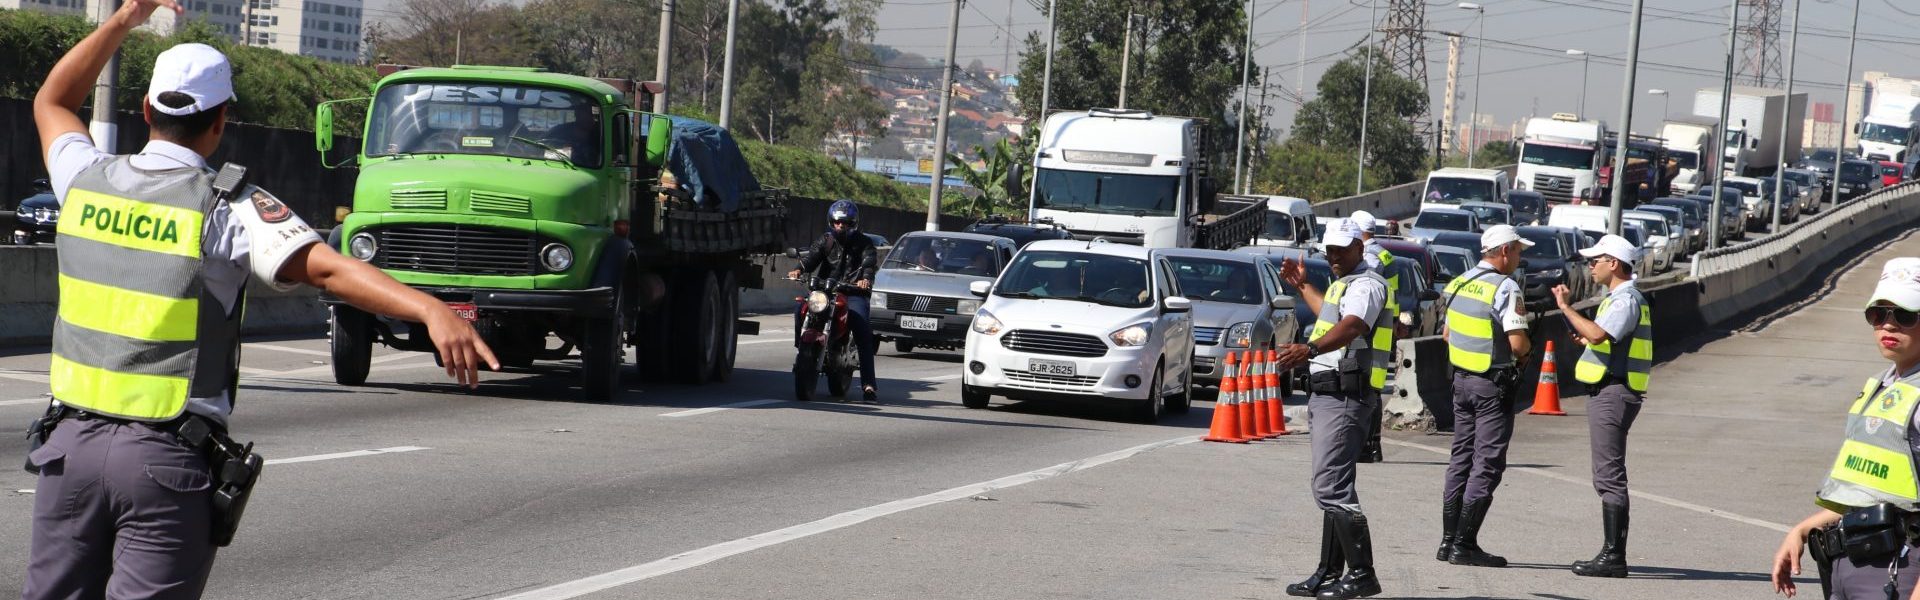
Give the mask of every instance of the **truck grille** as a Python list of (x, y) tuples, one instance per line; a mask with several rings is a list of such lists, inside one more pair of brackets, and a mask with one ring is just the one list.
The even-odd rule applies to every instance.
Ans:
[(474, 190), (469, 193), (469, 206), (472, 211), (513, 216), (525, 216), (531, 214), (531, 200), (527, 197), (503, 193)]
[(886, 309), (896, 311), (905, 311), (927, 313), (956, 314), (958, 299), (950, 298), (904, 294), (889, 294)]
[(1194, 342), (1199, 345), (1207, 345), (1209, 346), (1217, 344), (1220, 336), (1225, 328), (1195, 326), (1193, 336)]
[(1107, 344), (1095, 336), (1080, 334), (1052, 332), (1033, 330), (1014, 330), (1002, 337), (1002, 345), (1011, 350), (1033, 353), (1077, 357), (1103, 357), (1107, 351)]
[(1016, 371), (1005, 371), (1005, 377), (1014, 382), (1076, 388), (1091, 388), (1097, 385), (1098, 378), (1090, 376), (1059, 376), (1038, 374)]
[(373, 262), (377, 267), (407, 271), (471, 275), (532, 275), (537, 273), (537, 237), (528, 232), (475, 226), (451, 225), (399, 225), (376, 230), (379, 249)]
[(1550, 176), (1542, 174), (1534, 177), (1534, 190), (1550, 201), (1570, 202), (1575, 194), (1573, 179), (1569, 177)]
[(390, 194), (390, 204), (394, 210), (445, 210), (447, 203), (447, 191), (443, 189), (395, 189)]

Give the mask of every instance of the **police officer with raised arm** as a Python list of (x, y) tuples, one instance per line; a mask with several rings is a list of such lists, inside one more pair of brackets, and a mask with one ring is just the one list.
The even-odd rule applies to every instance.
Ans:
[(1629, 493), (1625, 463), (1627, 434), (1641, 408), (1653, 361), (1651, 309), (1633, 281), (1634, 264), (1641, 253), (1631, 242), (1617, 235), (1606, 235), (1591, 247), (1579, 251), (1590, 260), (1589, 270), (1593, 281), (1610, 290), (1591, 321), (1570, 306), (1568, 287), (1556, 286), (1553, 291), (1560, 310), (1574, 330), (1577, 341), (1587, 347), (1575, 366), (1575, 379), (1586, 384), (1591, 392), (1587, 403), (1594, 490), (1601, 496), (1604, 540), (1602, 548), (1592, 560), (1573, 562), (1572, 571), (1579, 576), (1626, 577), (1628, 572), (1625, 556), (1629, 522)]
[(1520, 285), (1511, 278), (1521, 260), (1521, 252), (1534, 244), (1518, 235), (1512, 225), (1495, 225), (1482, 234), (1483, 259), (1473, 268), (1450, 282), (1442, 295), (1446, 302), (1446, 338), (1453, 368), (1453, 436), (1450, 460), (1443, 487), (1443, 538), (1436, 559), (1458, 565), (1505, 567), (1507, 560), (1482, 550), (1477, 541), (1495, 491), (1501, 482), (1514, 421), (1513, 407), (1518, 370), (1531, 348)]
[[(1375, 240), (1375, 230), (1380, 223), (1369, 211), (1359, 210), (1351, 214), (1349, 218), (1361, 231), (1364, 248), (1363, 257), (1368, 269), (1384, 277), (1388, 283), (1386, 305), (1388, 312), (1389, 328), (1400, 334), (1404, 333), (1401, 326), (1410, 324), (1410, 316), (1401, 311), (1400, 300), (1397, 296), (1400, 286), (1402, 264), (1396, 264), (1394, 256)], [(1377, 463), (1384, 461), (1383, 448), (1381, 441), (1384, 412), (1376, 411), (1368, 416), (1368, 437), (1358, 462), (1367, 463)]]
[(1320, 565), (1306, 580), (1286, 587), (1287, 595), (1340, 599), (1378, 595), (1382, 591), (1374, 570), (1370, 531), (1356, 491), (1356, 464), (1367, 438), (1367, 415), (1380, 411), (1380, 391), (1384, 386), (1392, 336), (1390, 313), (1386, 309), (1387, 281), (1364, 264), (1362, 232), (1352, 221), (1340, 220), (1328, 228), (1323, 241), (1335, 280), (1324, 293), (1309, 282), (1300, 261), (1283, 260), (1282, 276), (1319, 316), (1307, 343), (1286, 345), (1279, 354), (1279, 369), (1288, 370), (1309, 361), (1312, 486), (1316, 504), (1324, 512)]
[(1920, 457), (1920, 436), (1916, 436), (1916, 408), (1920, 406), (1920, 258), (1902, 257), (1888, 260), (1864, 312), (1881, 356), (1892, 364), (1889, 368), (1867, 379), (1860, 395), (1849, 405), (1844, 438), (1830, 472), (1813, 499), (1820, 508), (1789, 531), (1774, 557), (1771, 576), (1776, 592), (1792, 597), (1798, 592), (1791, 576), (1799, 574), (1802, 546), (1810, 548), (1828, 598), (1839, 600), (1905, 600), (1916, 597), (1916, 578), (1920, 573), (1911, 562), (1920, 558), (1920, 546), (1904, 533), (1915, 524), (1915, 511), (1920, 509), (1920, 478), (1916, 478), (1916, 457)]
[(129, 0), (55, 64), (34, 101), (34, 115), (55, 194), (63, 206), (56, 239), (60, 292), (49, 377), (54, 403), (30, 429), (29, 470), (38, 473), (24, 599), (192, 599), (201, 596), (217, 548), (229, 543), (263, 459), (226, 435), (227, 417), (235, 405), (241, 313), (249, 277), (283, 290), (302, 283), (319, 287), (367, 310), (425, 325), (449, 372), (465, 385), (475, 385), (478, 364), (498, 365), (475, 331), (442, 303), (322, 244), (320, 237), (271, 194), (245, 184), (244, 169), (230, 164), (216, 176), (204, 162), (220, 146), (228, 109), (236, 102), (228, 59), (210, 46), (182, 43), (159, 54), (142, 104), (152, 138), (138, 154), (114, 156), (99, 150), (76, 114), (104, 65), (128, 34), (161, 8), (182, 12), (175, 0)]

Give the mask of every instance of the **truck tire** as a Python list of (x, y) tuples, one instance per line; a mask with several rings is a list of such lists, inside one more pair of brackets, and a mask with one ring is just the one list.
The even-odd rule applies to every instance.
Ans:
[(615, 312), (610, 318), (589, 320), (583, 325), (586, 329), (581, 337), (582, 385), (584, 394), (589, 401), (606, 402), (613, 400), (622, 389), (622, 376), (625, 354), (624, 333), (627, 329), (630, 310), (627, 303), (632, 301), (627, 286), (617, 287), (614, 300)]
[(335, 383), (348, 386), (359, 386), (364, 384), (368, 376), (372, 349), (373, 325), (371, 315), (354, 307), (342, 304), (331, 306), (330, 333), (330, 349)]
[(668, 355), (672, 370), (680, 383), (694, 385), (706, 383), (712, 376), (717, 360), (720, 333), (719, 318), (720, 313), (718, 283), (712, 271), (703, 269), (684, 273), (674, 291), (670, 341), (674, 346)]
[(713, 371), (712, 380), (716, 382), (724, 382), (730, 379), (737, 356), (737, 321), (739, 317), (740, 290), (737, 277), (730, 269), (717, 270), (719, 284), (718, 293), (724, 304), (718, 315), (718, 323), (721, 328), (721, 333), (718, 341), (717, 358)]

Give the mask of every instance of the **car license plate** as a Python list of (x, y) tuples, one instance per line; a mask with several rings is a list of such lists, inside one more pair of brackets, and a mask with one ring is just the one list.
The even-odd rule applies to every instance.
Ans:
[(1055, 376), (1070, 377), (1075, 376), (1075, 364), (1070, 361), (1062, 361), (1039, 359), (1029, 359), (1029, 369), (1031, 373)]
[(477, 321), (477, 307), (471, 303), (456, 303), (450, 302), (446, 304), (456, 315), (468, 322), (473, 322)]
[(937, 331), (941, 323), (941, 319), (936, 317), (923, 317), (917, 316), (903, 315), (899, 317), (899, 326), (903, 329), (923, 331)]

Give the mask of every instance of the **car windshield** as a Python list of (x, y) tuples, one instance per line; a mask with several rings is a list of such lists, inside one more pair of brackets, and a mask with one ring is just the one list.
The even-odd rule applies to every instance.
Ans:
[(1784, 175), (1787, 180), (1799, 185), (1809, 185), (1813, 182), (1813, 177), (1811, 173), (1795, 171), (1787, 171)]
[(1140, 216), (1173, 216), (1176, 210), (1180, 178), (1170, 175), (1144, 175), (1041, 169), (1036, 177), (1034, 207), (1038, 209), (1135, 215)]
[(1451, 212), (1436, 212), (1430, 211), (1420, 213), (1417, 217), (1413, 226), (1416, 228), (1455, 231), (1471, 231), (1473, 223), (1472, 219), (1468, 214)]
[(1427, 180), (1424, 202), (1434, 203), (1458, 204), (1464, 201), (1492, 202), (1495, 196), (1495, 183), (1488, 180), (1435, 177)]
[(1842, 164), (1840, 176), (1841, 178), (1850, 180), (1863, 181), (1874, 177), (1875, 170), (1875, 166), (1866, 163), (1856, 162), (1848, 162)]
[(1561, 237), (1550, 232), (1532, 231), (1520, 231), (1519, 233), (1524, 239), (1533, 242), (1533, 246), (1525, 248), (1522, 252), (1523, 258), (1554, 259), (1562, 259), (1568, 254), (1560, 247)]
[(1439, 265), (1440, 275), (1436, 280), (1448, 281), (1464, 273), (1475, 264), (1470, 255), (1446, 252), (1436, 254), (1435, 258)]
[(1760, 193), (1760, 187), (1756, 182), (1733, 181), (1723, 181), (1725, 187), (1733, 188), (1739, 190), (1743, 196), (1758, 196)]
[(379, 91), (370, 109), (369, 136), (365, 147), (367, 156), (418, 154), (469, 154), (566, 161), (583, 168), (600, 167), (599, 105), (586, 95), (555, 89), (486, 83), (428, 82), (389, 85)]
[(1649, 236), (1669, 236), (1667, 222), (1662, 218), (1627, 217), (1628, 220), (1639, 224), (1645, 228)]
[(1882, 176), (1896, 176), (1900, 175), (1900, 167), (1891, 165), (1882, 165), (1880, 172)]
[(1863, 140), (1874, 142), (1890, 144), (1905, 144), (1907, 140), (1908, 128), (1890, 125), (1873, 123), (1863, 123), (1859, 136)]
[(1524, 143), (1520, 159), (1522, 163), (1561, 168), (1578, 169), (1592, 169), (1595, 149), (1549, 145), (1538, 143)]
[(1679, 169), (1696, 169), (1698, 164), (1698, 158), (1696, 153), (1688, 151), (1674, 150), (1668, 150), (1668, 156), (1673, 159)]
[(1002, 297), (1056, 299), (1069, 300), (1132, 308), (1143, 308), (1151, 305), (1153, 298), (1147, 260), (1097, 254), (1054, 251), (1022, 251), (1007, 269), (994, 290), (994, 294)]
[(1266, 218), (1266, 225), (1261, 237), (1273, 240), (1291, 241), (1296, 240), (1295, 221), (1291, 215), (1284, 213), (1268, 211)]
[(1541, 208), (1541, 199), (1535, 196), (1524, 194), (1509, 194), (1509, 203), (1512, 207), (1514, 211), (1526, 214), (1532, 214), (1540, 212)]
[(1494, 205), (1470, 205), (1461, 207), (1465, 210), (1472, 211), (1483, 225), (1506, 224), (1510, 222), (1508, 216), (1509, 210), (1506, 206)]
[(1168, 257), (1182, 294), (1190, 299), (1241, 304), (1261, 304), (1262, 294), (1255, 266), (1250, 263), (1187, 257)]
[(1645, 244), (1645, 229), (1636, 227), (1622, 228), (1621, 235), (1637, 248), (1644, 248)]
[(1835, 152), (1831, 150), (1817, 150), (1809, 157), (1809, 161), (1832, 162), (1835, 157)]
[(957, 239), (926, 235), (907, 236), (899, 241), (882, 264), (882, 268), (956, 274), (984, 277), (998, 276), (998, 268), (994, 257), (995, 251), (989, 243), (974, 239)]

